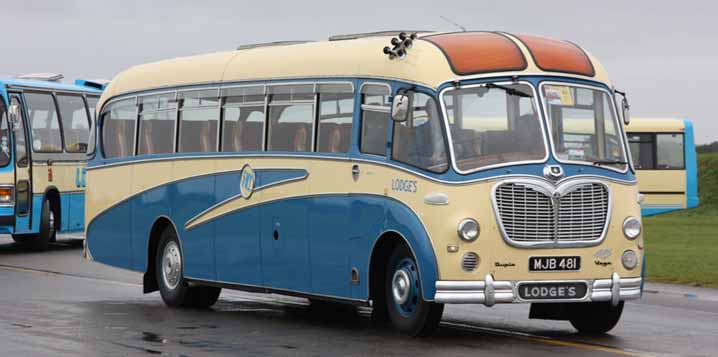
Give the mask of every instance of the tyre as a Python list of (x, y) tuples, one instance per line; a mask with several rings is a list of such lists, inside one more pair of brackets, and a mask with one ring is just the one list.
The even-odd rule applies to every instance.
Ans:
[(221, 288), (205, 286), (190, 287), (183, 275), (183, 262), (181, 248), (176, 233), (171, 227), (168, 227), (161, 233), (160, 242), (155, 259), (155, 268), (156, 278), (161, 296), (165, 304), (170, 307), (199, 308), (207, 308), (216, 303), (221, 292)]
[(570, 322), (579, 332), (589, 334), (603, 334), (613, 329), (620, 319), (625, 302), (621, 301), (617, 306), (613, 306), (610, 302), (602, 302), (580, 303), (571, 304), (569, 319)]
[(56, 234), (55, 223), (55, 214), (51, 209), (49, 200), (45, 199), (42, 204), (42, 208), (39, 228), (39, 232), (36, 234), (20, 235), (12, 235), (14, 241), (22, 245), (26, 248), (35, 251), (43, 251), (47, 250), (49, 243), (55, 241)]
[(402, 333), (412, 336), (423, 336), (430, 335), (437, 328), (442, 316), (444, 305), (436, 303), (424, 301), (422, 295), (420, 277), (415, 259), (407, 246), (399, 245), (395, 249), (390, 258), (385, 281), (385, 300), (387, 314), (393, 326)]

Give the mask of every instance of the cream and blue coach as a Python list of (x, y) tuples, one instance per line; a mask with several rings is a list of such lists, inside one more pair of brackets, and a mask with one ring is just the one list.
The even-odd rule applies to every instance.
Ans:
[(101, 98), (96, 153), (88, 163), (86, 255), (99, 262), (144, 273), (144, 292), (159, 291), (168, 306), (211, 306), (223, 287), (304, 296), (312, 301), (333, 300), (373, 306), (373, 317), (390, 319), (399, 330), (416, 335), (429, 333), (438, 325), (445, 303), (532, 303), (531, 317), (569, 320), (581, 331), (606, 332), (618, 322), (625, 300), (641, 297), (643, 248), (638, 193), (623, 128), (627, 103), (616, 105), (615, 92), (604, 69), (595, 58), (573, 43), (533, 36), (492, 32), (372, 34), (332, 37), (330, 41), (243, 46), (233, 51), (183, 58), (132, 67), (115, 77)]
[(0, 234), (11, 234), (16, 242), (35, 250), (44, 250), (55, 238), (57, 232), (84, 232), (84, 213), (85, 163), (95, 107), (104, 84), (99, 81), (78, 80), (73, 84), (61, 84), (62, 74), (35, 73), (11, 78), (0, 78)]

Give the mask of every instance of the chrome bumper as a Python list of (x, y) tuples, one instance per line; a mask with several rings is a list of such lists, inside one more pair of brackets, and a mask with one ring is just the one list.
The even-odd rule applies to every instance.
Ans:
[(529, 281), (494, 281), (492, 275), (487, 275), (483, 281), (437, 281), (434, 301), (438, 303), (459, 304), (483, 304), (487, 306), (491, 306), (497, 303), (553, 302), (567, 301), (576, 302), (611, 301), (614, 306), (621, 301), (640, 298), (641, 292), (642, 278), (622, 278), (614, 272), (611, 279), (581, 280), (566, 280), (566, 282), (584, 282), (588, 284), (588, 291), (584, 298), (577, 300), (525, 300), (520, 298), (516, 289), (517, 283)]

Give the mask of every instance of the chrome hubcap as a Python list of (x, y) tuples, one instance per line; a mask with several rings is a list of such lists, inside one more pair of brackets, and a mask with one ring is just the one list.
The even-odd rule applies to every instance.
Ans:
[(182, 267), (181, 256), (179, 248), (175, 242), (170, 242), (165, 247), (162, 258), (162, 275), (165, 286), (172, 290), (176, 288), (181, 278), (181, 271)]
[(395, 303), (401, 305), (407, 302), (411, 288), (411, 280), (407, 272), (403, 269), (398, 269), (394, 274), (392, 281), (392, 293)]

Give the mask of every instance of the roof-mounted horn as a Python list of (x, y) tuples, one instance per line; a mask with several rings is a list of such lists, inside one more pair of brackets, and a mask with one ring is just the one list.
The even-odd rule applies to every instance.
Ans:
[(391, 43), (392, 47), (387, 46), (383, 48), (383, 53), (388, 55), (391, 60), (398, 58), (402, 59), (407, 55), (407, 50), (411, 48), (413, 44), (413, 42), (417, 37), (416, 32), (408, 35), (404, 32), (400, 32), (397, 39), (396, 37), (391, 39)]

